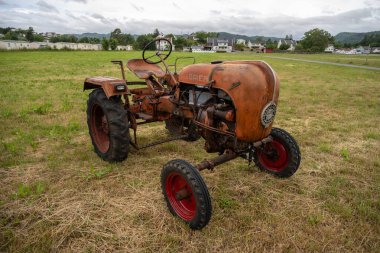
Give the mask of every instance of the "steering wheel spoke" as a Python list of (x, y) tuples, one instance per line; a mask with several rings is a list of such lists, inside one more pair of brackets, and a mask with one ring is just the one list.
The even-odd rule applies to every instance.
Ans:
[(155, 54), (151, 56), (145, 58), (144, 60), (146, 60), (150, 59), (154, 57), (157, 57), (157, 55)]
[[(172, 44), (168, 39), (160, 38), (162, 39), (157, 39), (150, 42), (145, 46), (142, 53), (142, 57), (145, 62), (149, 64), (156, 64), (161, 62), (168, 58), (172, 51)], [(148, 56), (146, 57), (145, 55), (146, 53), (153, 45), (157, 47), (157, 43), (159, 46), (159, 47), (154, 55)], [(165, 41), (167, 45), (166, 47), (168, 48), (168, 53), (162, 53), (160, 46), (161, 46), (161, 41)], [(155, 56), (161, 59), (157, 61), (150, 61), (149, 59), (153, 58)]]

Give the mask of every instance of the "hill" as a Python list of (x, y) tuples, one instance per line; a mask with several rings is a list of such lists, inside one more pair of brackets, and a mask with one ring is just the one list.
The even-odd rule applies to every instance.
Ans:
[(272, 41), (276, 40), (277, 41), (281, 39), (282, 38), (275, 37), (257, 36), (250, 36), (235, 34), (233, 34), (225, 32), (218, 32), (218, 38), (229, 39), (235, 38), (236, 39), (243, 39), (248, 40), (255, 41), (258, 39), (262, 39), (260, 40), (266, 41), (269, 39), (273, 40)]
[[(218, 32), (218, 38), (229, 39), (233, 39), (231, 38), (238, 39), (243, 39), (248, 40), (255, 41), (258, 39), (265, 41), (269, 39), (278, 41), (280, 38), (275, 37), (255, 36), (250, 36), (235, 34), (233, 34), (225, 32)], [(79, 39), (83, 37), (90, 37), (102, 39), (103, 38), (108, 38), (110, 37), (110, 33), (106, 34), (94, 33), (83, 33), (81, 34), (70, 34), (68, 35), (73, 35), (77, 37)], [(134, 34), (134, 37), (135, 39), (139, 36)]]
[(367, 35), (376, 34), (380, 34), (380, 31), (372, 31), (374, 32), (361, 33), (343, 32), (339, 33), (336, 35), (335, 36), (335, 40), (338, 42), (343, 43), (347, 43), (354, 44), (358, 43)]
[(79, 39), (83, 37), (94, 38), (102, 39), (103, 38), (107, 38), (107, 40), (110, 36), (110, 33), (106, 34), (92, 33), (84, 33), (80, 34), (70, 34), (68, 35), (72, 35), (78, 38)]

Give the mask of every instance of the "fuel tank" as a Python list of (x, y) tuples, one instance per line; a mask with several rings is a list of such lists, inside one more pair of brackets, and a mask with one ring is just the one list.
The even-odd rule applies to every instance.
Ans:
[(199, 86), (206, 86), (212, 89), (218, 89), (222, 90), (228, 94), (233, 102), (236, 113), (236, 124), (235, 133), (238, 141), (253, 142), (266, 138), (270, 133), (276, 111), (278, 101), (280, 84), (276, 74), (272, 68), (265, 62), (261, 61), (226, 61), (219, 64), (196, 64), (185, 67), (179, 74), (179, 82)]

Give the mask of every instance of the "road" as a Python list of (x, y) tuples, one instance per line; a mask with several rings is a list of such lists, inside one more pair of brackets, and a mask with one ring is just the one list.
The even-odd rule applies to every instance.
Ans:
[(372, 70), (380, 70), (380, 68), (378, 67), (374, 67), (357, 65), (347, 64), (330, 62), (314, 60), (310, 60), (293, 58), (286, 57), (272, 56), (263, 56), (266, 58), (278, 59), (285, 60), (297, 61), (313, 63), (323, 64), (339, 66), (355, 68), (367, 69)]

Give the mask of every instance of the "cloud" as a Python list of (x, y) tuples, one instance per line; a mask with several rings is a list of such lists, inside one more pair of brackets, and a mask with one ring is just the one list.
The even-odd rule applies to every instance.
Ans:
[(0, 16), (2, 17), (0, 20), (0, 27), (9, 26), (20, 28), (27, 28), (30, 26), (32, 26), (36, 32), (43, 32), (48, 31), (55, 32), (62, 31), (62, 27), (68, 28), (70, 27), (65, 27), (65, 19), (61, 18), (58, 13), (52, 12), (39, 12), (31, 10), (27, 11), (8, 10), (3, 12), (0, 11)]
[(64, 0), (67, 2), (75, 2), (82, 3), (86, 4), (87, 2), (87, 0)]
[(177, 9), (181, 10), (183, 9), (174, 2), (172, 2), (173, 6)]
[(4, 0), (0, 0), (0, 5), (7, 5), (7, 4)]
[[(36, 31), (55, 31), (59, 33), (74, 33), (89, 32), (108, 33), (118, 27), (124, 32), (135, 34), (151, 33), (156, 27), (164, 33), (184, 34), (202, 30), (207, 31), (221, 32), (223, 31), (232, 33), (252, 36), (256, 35), (282, 37), (291, 33), (295, 39), (300, 39), (306, 31), (317, 27), (326, 30), (334, 35), (340, 32), (363, 32), (379, 30), (380, 16), (380, 8), (364, 8), (338, 13), (323, 13), (317, 16), (305, 18), (277, 14), (269, 17), (262, 13), (230, 8), (228, 12), (222, 9), (206, 10), (203, 17), (183, 18), (177, 14), (177, 18), (168, 19), (165, 15), (166, 20), (161, 19), (161, 16), (143, 15), (152, 11), (148, 8), (129, 3), (138, 12), (144, 12), (135, 15), (143, 17), (134, 18), (124, 13), (119, 17), (115, 15), (107, 16), (106, 12), (102, 12), (90, 9), (85, 12), (76, 10), (64, 9), (69, 7), (57, 4), (57, 8), (47, 3), (47, 0), (39, 0), (37, 4), (38, 10), (25, 8), (0, 8), (0, 26), (26, 27), (33, 26)], [(183, 5), (183, 12), (189, 11)], [(66, 10), (59, 14), (58, 9)]]
[(365, 8), (341, 13), (334, 15), (324, 15), (307, 18), (296, 18), (292, 16), (281, 15), (281, 16), (262, 18), (254, 15), (250, 16), (228, 16), (216, 15), (212, 19), (204, 20), (185, 21), (177, 20), (167, 21), (144, 19), (130, 19), (125, 21), (127, 25), (128, 32), (140, 34), (149, 32), (153, 29), (152, 24), (160, 29), (163, 33), (173, 33), (175, 34), (188, 33), (201, 30), (219, 32), (224, 31), (237, 34), (250, 35), (258, 35), (282, 37), (288, 34), (292, 34), (294, 38), (300, 39), (305, 32), (316, 27), (326, 30), (334, 35), (340, 32), (346, 31), (353, 32), (359, 32), (379, 30), (380, 8), (375, 9)]
[(211, 15), (220, 15), (221, 13), (221, 11), (216, 10), (212, 10), (210, 11)]
[(38, 5), (39, 10), (43, 11), (44, 12), (54, 12), (59, 13), (58, 9), (52, 5), (49, 4), (43, 0), (41, 0), (36, 3), (37, 7)]
[(136, 5), (132, 3), (129, 4), (133, 7), (133, 8), (139, 12), (143, 12), (144, 10), (144, 8)]

